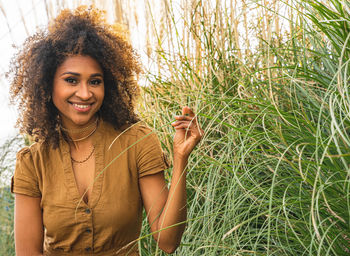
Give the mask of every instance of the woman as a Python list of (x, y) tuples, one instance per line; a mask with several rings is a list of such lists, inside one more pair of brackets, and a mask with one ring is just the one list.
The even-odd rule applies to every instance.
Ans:
[(202, 136), (203, 132), (190, 108), (185, 107), (172, 125), (175, 129), (173, 173), (169, 191), (166, 185), (163, 172), (168, 166), (156, 135), (148, 128), (140, 123), (134, 109), (134, 103), (138, 93), (138, 88), (133, 78), (141, 71), (133, 50), (113, 26), (106, 24), (101, 12), (92, 8), (80, 7), (74, 11), (64, 10), (47, 29), (27, 39), (22, 49), (14, 59), (11, 70), (12, 78), (11, 91), (13, 100), (19, 100), (20, 117), (18, 123), (21, 130), (33, 138), (36, 142), (18, 152), (15, 172), (12, 182), (12, 190), (15, 195), (15, 242), (17, 255), (138, 255), (137, 242), (141, 226), (142, 208), (145, 208), (153, 236), (160, 248), (167, 253), (172, 253), (179, 245), (186, 221), (186, 166), (189, 155)]

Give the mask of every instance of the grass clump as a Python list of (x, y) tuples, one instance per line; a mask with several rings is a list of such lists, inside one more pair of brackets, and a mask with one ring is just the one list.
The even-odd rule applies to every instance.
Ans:
[[(210, 3), (196, 0), (190, 9), (184, 9), (185, 15), (177, 21), (170, 2), (167, 9), (172, 31), (167, 31), (169, 37), (160, 38), (157, 55), (158, 73), (148, 75), (150, 86), (144, 88), (144, 110), (149, 123), (159, 128), (159, 135), (166, 146), (171, 148), (171, 129), (164, 124), (170, 123), (180, 106), (188, 105), (194, 108), (206, 132), (205, 137), (191, 158), (188, 178), (189, 218), (182, 245), (177, 251), (176, 255), (348, 255), (350, 245), (350, 195), (349, 190), (350, 134), (348, 58), (349, 50), (348, 45), (349, 7), (342, 1), (286, 1), (242, 1), (239, 11), (232, 9), (238, 2), (231, 1)], [(146, 246), (141, 246), (145, 255), (162, 254), (156, 249)], [(253, 24), (246, 20), (248, 15), (258, 15), (259, 19)], [(167, 40), (175, 41), (172, 48)]]
[(7, 140), (4, 143), (0, 148), (0, 255), (15, 255), (14, 238), (13, 226), (14, 222), (14, 198), (10, 191), (10, 183), (12, 174), (13, 174), (16, 156), (16, 152), (23, 146), (23, 139), (19, 137), (15, 137)]

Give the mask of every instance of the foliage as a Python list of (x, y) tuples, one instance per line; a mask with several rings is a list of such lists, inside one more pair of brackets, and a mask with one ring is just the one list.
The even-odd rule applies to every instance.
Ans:
[(18, 136), (13, 138), (8, 139), (0, 148), (0, 255), (15, 255), (14, 244), (13, 222), (14, 216), (14, 198), (10, 191), (10, 185), (11, 177), (13, 173), (14, 169), (15, 157), (15, 152), (17, 152), (23, 144), (23, 139)]
[[(159, 74), (149, 74), (150, 87), (144, 87), (144, 117), (159, 130), (159, 136), (167, 148), (171, 147), (171, 118), (182, 105), (189, 105), (195, 109), (206, 132), (205, 137), (189, 163), (188, 188), (189, 203), (188, 226), (176, 255), (348, 255), (350, 246), (350, 196), (349, 187), (350, 108), (348, 68), (349, 6), (343, 1), (320, 1), (280, 2), (280, 9), (276, 9), (276, 0), (262, 6), (258, 0), (242, 7), (245, 12), (265, 13), (260, 23), (248, 30), (250, 37), (244, 45), (255, 42), (257, 47), (245, 51), (237, 47), (245, 36), (235, 33), (235, 24), (243, 21), (218, 2), (212, 7), (203, 1), (196, 1), (191, 10), (190, 20), (184, 15), (181, 23), (172, 19), (172, 29), (180, 24), (186, 24), (182, 29), (186, 37), (177, 36), (176, 54), (171, 54), (175, 50), (164, 47), (166, 39), (160, 40), (158, 55)], [(144, 255), (162, 254), (158, 249), (146, 246), (151, 239), (141, 245)], [(287, 22), (289, 28), (284, 31), (277, 27), (279, 22)], [(215, 10), (224, 16), (207, 13), (208, 9)], [(279, 10), (287, 10), (289, 15), (283, 17)], [(187, 47), (191, 44), (195, 49)]]

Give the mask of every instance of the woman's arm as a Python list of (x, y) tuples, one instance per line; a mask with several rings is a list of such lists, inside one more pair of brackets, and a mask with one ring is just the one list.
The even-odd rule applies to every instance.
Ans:
[[(164, 172), (159, 173), (142, 177), (139, 182), (144, 206), (147, 214), (149, 223), (151, 228), (151, 232), (155, 232), (153, 236), (162, 250), (168, 253), (174, 252), (180, 243), (183, 232), (185, 228), (185, 223), (181, 224), (177, 224), (186, 221), (187, 210), (186, 205), (186, 173), (184, 170), (186, 163), (184, 162), (181, 163), (174, 160), (173, 176), (171, 182), (170, 188), (168, 191), (164, 176)], [(174, 225), (174, 227), (168, 228), (167, 227)], [(155, 231), (165, 229), (159, 232)]]
[(43, 255), (43, 236), (44, 232), (43, 230), (42, 211), (40, 205), (41, 197), (32, 197), (20, 194), (15, 194), (15, 223), (14, 227), (15, 231), (15, 247), (17, 256), (36, 256)]
[(188, 158), (191, 152), (203, 135), (203, 131), (199, 126), (193, 112), (188, 107), (184, 107), (182, 111), (183, 115), (176, 117), (177, 121), (172, 124), (176, 130), (174, 138), (174, 153), (173, 172), (169, 192), (166, 185), (163, 172), (157, 174), (145, 176), (139, 179), (140, 188), (144, 205), (151, 228), (152, 232), (160, 231), (154, 234), (155, 239), (162, 250), (168, 253), (174, 252), (180, 243), (182, 235), (184, 231), (186, 218), (187, 213), (186, 202), (186, 167)]

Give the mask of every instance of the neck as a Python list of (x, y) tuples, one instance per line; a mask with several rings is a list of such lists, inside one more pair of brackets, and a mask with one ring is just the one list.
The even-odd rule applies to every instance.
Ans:
[(68, 129), (62, 126), (61, 127), (62, 132), (66, 135), (69, 142), (73, 144), (76, 148), (88, 141), (91, 140), (91, 136), (94, 134), (97, 129), (98, 123), (98, 118), (92, 122), (84, 127), (71, 129)]

